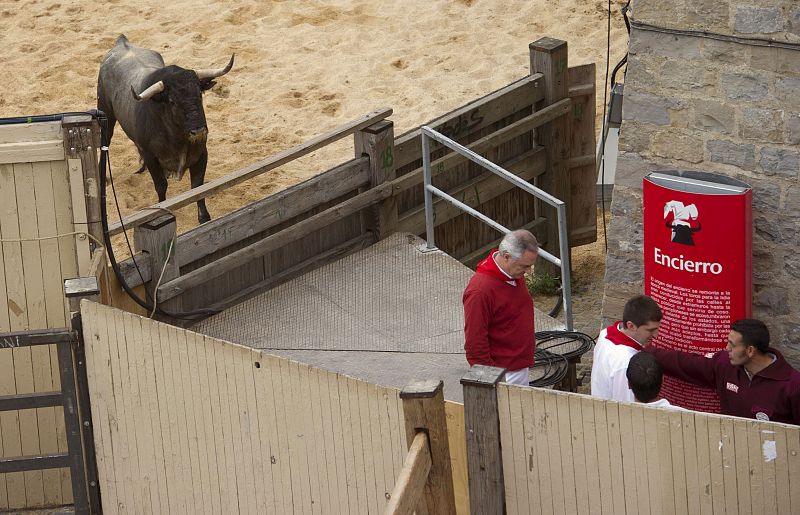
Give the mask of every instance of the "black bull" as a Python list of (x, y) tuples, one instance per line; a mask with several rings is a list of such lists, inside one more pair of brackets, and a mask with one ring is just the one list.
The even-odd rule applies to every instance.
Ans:
[[(166, 66), (161, 55), (157, 52), (135, 46), (122, 34), (101, 63), (98, 80), (98, 108), (106, 113), (109, 123), (109, 144), (116, 121), (137, 147), (143, 163), (150, 173), (160, 202), (166, 200), (167, 177), (180, 179), (187, 168), (190, 170), (191, 186), (195, 188), (203, 184), (208, 158), (206, 143), (208, 131), (202, 101), (202, 92), (209, 89), (215, 84), (213, 79), (226, 74), (233, 67), (233, 55), (226, 67), (218, 70), (188, 70), (174, 65)], [(202, 198), (197, 202), (199, 223), (211, 220)]]

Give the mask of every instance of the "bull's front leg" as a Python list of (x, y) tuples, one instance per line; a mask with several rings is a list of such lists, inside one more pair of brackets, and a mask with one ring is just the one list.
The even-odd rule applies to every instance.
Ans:
[(152, 158), (144, 157), (144, 162), (151, 176), (158, 198), (159, 202), (163, 202), (166, 198), (168, 183), (163, 170), (160, 164), (156, 158)]
[[(204, 181), (204, 177), (207, 165), (208, 154), (206, 149), (204, 150), (195, 163), (190, 166), (191, 187), (194, 188), (201, 186)], [(198, 217), (199, 224), (205, 223), (211, 220), (210, 215), (206, 208), (205, 199), (201, 199), (197, 201)]]

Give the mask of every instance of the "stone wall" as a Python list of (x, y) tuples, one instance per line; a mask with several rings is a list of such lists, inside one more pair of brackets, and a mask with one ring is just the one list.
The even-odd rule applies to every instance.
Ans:
[[(707, 170), (732, 176), (753, 185), (753, 298), (754, 316), (767, 321), (777, 344), (797, 367), (800, 363), (800, 256), (797, 249), (800, 238), (800, 35), (800, 4), (795, 0), (633, 0), (632, 8), (634, 27), (631, 34), (623, 104), (623, 121), (610, 225), (603, 315), (606, 321), (618, 317), (626, 298), (643, 290), (641, 186), (643, 177), (656, 168)], [(715, 39), (698, 35), (658, 32), (660, 28), (716, 33)], [(779, 41), (781, 47), (758, 46), (754, 39)], [(637, 24), (656, 25), (649, 28)]]

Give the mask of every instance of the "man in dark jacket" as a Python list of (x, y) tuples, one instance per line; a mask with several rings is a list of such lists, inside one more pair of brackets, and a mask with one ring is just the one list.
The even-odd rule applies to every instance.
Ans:
[(466, 358), (470, 365), (484, 365), (506, 368), (506, 382), (528, 386), (528, 369), (534, 363), (534, 315), (533, 302), (526, 285), (524, 276), (533, 266), (538, 256), (538, 241), (528, 230), (517, 230), (507, 234), (500, 243), (499, 248), (478, 264), (476, 272), (468, 283), (463, 295), (465, 323), (465, 344)]
[(727, 347), (709, 357), (649, 346), (644, 351), (654, 355), (666, 374), (700, 386), (717, 389), (723, 414), (800, 425), (800, 372), (792, 368), (777, 350), (769, 346), (770, 336), (766, 325), (759, 320), (743, 319), (732, 324)]

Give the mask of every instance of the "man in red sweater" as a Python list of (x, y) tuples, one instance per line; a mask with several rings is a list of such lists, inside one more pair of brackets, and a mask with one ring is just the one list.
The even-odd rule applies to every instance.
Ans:
[(654, 355), (666, 374), (697, 385), (716, 389), (723, 414), (800, 425), (800, 372), (792, 368), (777, 350), (769, 346), (770, 338), (768, 329), (762, 321), (751, 319), (742, 319), (732, 324), (726, 349), (717, 352), (710, 357), (649, 346), (643, 350)]
[(529, 386), (528, 369), (533, 365), (535, 340), (533, 301), (528, 291), (524, 278), (525, 273), (531, 270), (538, 256), (538, 241), (528, 230), (519, 230), (508, 233), (502, 240), (499, 248), (478, 264), (476, 272), (468, 283), (463, 295), (465, 322), (465, 344), (466, 358), (470, 365), (487, 365), (506, 369), (506, 382)]

